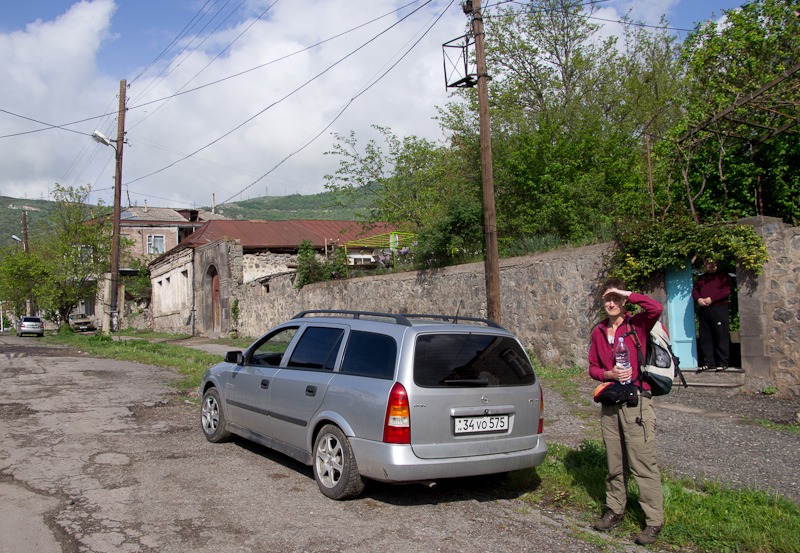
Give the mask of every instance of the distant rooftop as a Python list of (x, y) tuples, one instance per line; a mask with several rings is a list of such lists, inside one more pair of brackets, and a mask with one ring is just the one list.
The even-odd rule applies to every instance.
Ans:
[(121, 211), (120, 216), (121, 221), (126, 222), (136, 221), (151, 222), (174, 222), (178, 223), (193, 222), (198, 222), (202, 223), (212, 220), (228, 220), (225, 216), (207, 211), (196, 209), (178, 209), (159, 207), (151, 207), (146, 206), (133, 206), (125, 208)]

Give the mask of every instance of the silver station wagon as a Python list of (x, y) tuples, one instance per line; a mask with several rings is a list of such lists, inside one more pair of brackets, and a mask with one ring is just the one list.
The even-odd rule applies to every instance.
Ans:
[(201, 386), (201, 429), (210, 442), (223, 442), (235, 434), (281, 452), (311, 466), (321, 492), (332, 499), (354, 498), (363, 491), (365, 478), (394, 483), (420, 482), (431, 485), (438, 479), (501, 473), (536, 466), (544, 460), (548, 449), (543, 438), (543, 392), (531, 364), (518, 339), (491, 320), (436, 315), (410, 315), (326, 310), (303, 312), (264, 335), (244, 351), (227, 352), (225, 361), (206, 370)]

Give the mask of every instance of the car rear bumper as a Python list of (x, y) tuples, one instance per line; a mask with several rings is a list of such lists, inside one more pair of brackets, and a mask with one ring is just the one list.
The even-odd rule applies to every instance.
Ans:
[(387, 482), (407, 482), (482, 475), (513, 471), (537, 466), (544, 461), (548, 449), (543, 437), (539, 436), (535, 447), (521, 451), (464, 457), (429, 459), (422, 459), (414, 455), (410, 445), (399, 445), (354, 438), (350, 439), (360, 474), (371, 479)]

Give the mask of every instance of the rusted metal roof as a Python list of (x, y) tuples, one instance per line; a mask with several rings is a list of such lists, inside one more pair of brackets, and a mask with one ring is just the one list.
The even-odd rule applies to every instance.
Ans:
[(196, 247), (226, 237), (240, 240), (244, 251), (264, 250), (268, 249), (279, 250), (296, 250), (302, 241), (309, 240), (316, 250), (335, 244), (341, 245), (365, 237), (399, 230), (399, 226), (381, 222), (373, 225), (364, 230), (363, 223), (358, 221), (314, 220), (269, 221), (259, 220), (212, 220), (182, 241), (178, 247)]

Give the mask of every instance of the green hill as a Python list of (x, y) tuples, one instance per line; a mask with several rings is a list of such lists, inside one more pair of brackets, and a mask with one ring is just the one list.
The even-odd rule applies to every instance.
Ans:
[(23, 240), (23, 212), (27, 212), (28, 238), (33, 242), (42, 231), (42, 225), (55, 208), (55, 202), (44, 200), (22, 199), (0, 196), (0, 248), (15, 247), (18, 243), (11, 237), (14, 235)]
[[(328, 192), (312, 195), (267, 196), (216, 206), (215, 211), (231, 219), (291, 220), (296, 219), (339, 220), (358, 220), (357, 209), (345, 209), (338, 207), (330, 207), (332, 202)], [(34, 241), (43, 230), (43, 223), (55, 208), (56, 202), (45, 200), (22, 199), (0, 196), (0, 248), (9, 247), (16, 247), (17, 243), (11, 236), (15, 235), (23, 240), (23, 212), (27, 212), (29, 241)], [(200, 208), (211, 211), (210, 205)]]
[[(360, 219), (357, 215), (358, 208), (352, 209), (346, 209), (339, 207), (331, 207), (332, 200), (329, 192), (311, 195), (267, 196), (229, 203), (215, 207), (215, 211), (231, 219), (291, 220), (296, 219), (337, 220), (355, 220)], [(206, 206), (201, 209), (210, 210), (210, 206)]]

